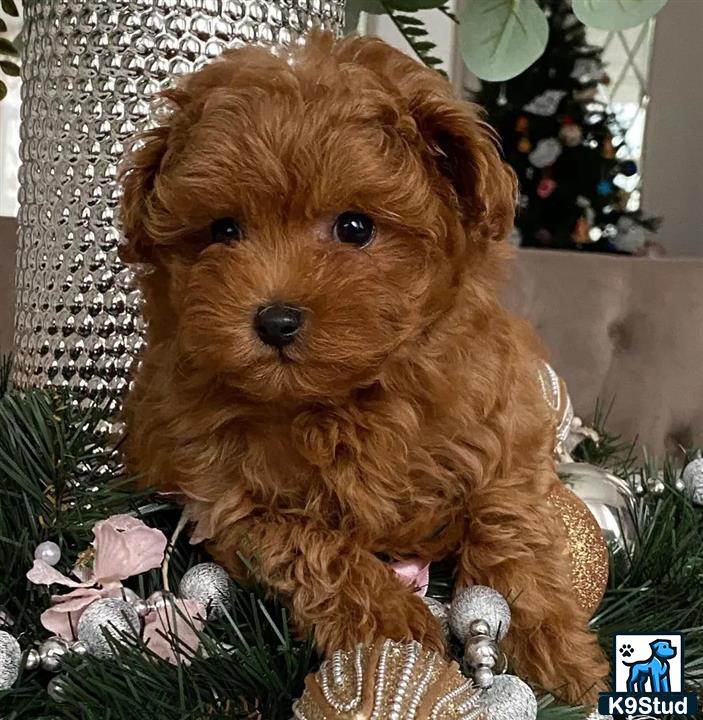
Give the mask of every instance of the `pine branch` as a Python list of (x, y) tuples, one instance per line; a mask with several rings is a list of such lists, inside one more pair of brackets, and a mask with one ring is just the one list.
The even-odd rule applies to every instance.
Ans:
[(431, 53), (436, 50), (436, 44), (429, 39), (429, 34), (422, 19), (414, 15), (399, 12), (388, 5), (383, 5), (389, 17), (409, 45), (420, 61), (429, 67), (436, 70), (446, 78), (446, 73), (441, 67), (442, 60)]
[[(311, 639), (296, 640), (286, 609), (257, 584), (230, 582), (231, 609), (222, 619), (209, 622), (200, 634), (201, 649), (188, 665), (169, 665), (135, 639), (115, 645), (116, 655), (112, 660), (70, 657), (61, 675), (64, 680), (65, 702), (55, 704), (44, 690), (52, 676), (42, 671), (25, 672), (12, 689), (0, 694), (0, 716), (5, 720), (142, 720), (146, 714), (152, 720), (248, 718), (280, 720), (289, 718), (292, 701), (302, 693), (304, 677), (319, 666)], [(181, 511), (173, 502), (129, 492), (129, 481), (103, 429), (111, 414), (109, 402), (84, 408), (69, 394), (57, 391), (9, 391), (0, 400), (0, 591), (0, 602), (16, 621), (12, 631), (26, 648), (48, 637), (39, 622), (39, 613), (49, 605), (49, 591), (29, 584), (24, 575), (32, 562), (34, 547), (43, 539), (57, 539), (64, 554), (58, 569), (68, 573), (78, 553), (87, 548), (93, 522), (113, 513), (131, 512), (171, 535)], [(661, 492), (648, 492), (638, 499), (634, 521), (636, 541), (629, 549), (631, 561), (627, 574), (613, 581), (592, 623), (608, 653), (613, 632), (681, 629), (686, 635), (686, 687), (700, 692), (703, 688), (703, 511), (676, 487), (679, 469), (667, 460), (661, 469), (650, 458), (636, 471), (646, 479), (645, 487), (663, 486)], [(607, 466), (634, 469), (633, 449), (601, 426), (608, 414), (598, 407), (595, 420), (603, 440), (587, 457)], [(191, 546), (183, 535), (174, 546), (169, 577), (174, 590), (188, 567), (207, 558), (202, 548)], [(548, 695), (540, 699), (539, 720), (574, 720), (588, 716), (587, 709), (563, 706)], [(432, 566), (430, 595), (448, 600), (452, 592), (454, 567), (449, 562)], [(162, 587), (159, 571), (151, 571), (128, 583), (143, 597)], [(177, 637), (169, 633), (168, 640), (176, 650), (181, 646)]]
[(7, 393), (10, 388), (11, 382), (11, 378), (13, 367), (13, 359), (11, 354), (0, 355), (0, 400)]

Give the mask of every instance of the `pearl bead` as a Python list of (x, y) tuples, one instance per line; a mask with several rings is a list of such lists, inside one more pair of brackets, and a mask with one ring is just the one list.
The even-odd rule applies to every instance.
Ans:
[(494, 674), (489, 668), (481, 667), (474, 671), (474, 679), (479, 688), (486, 689), (492, 687), (494, 680)]
[(61, 560), (61, 549), (55, 542), (49, 541), (41, 542), (35, 549), (34, 554), (35, 559), (42, 561), (53, 567)]
[(89, 649), (86, 643), (82, 641), (76, 641), (71, 644), (70, 648), (71, 652), (79, 656), (83, 656), (88, 655)]
[(39, 667), (41, 660), (39, 653), (36, 649), (32, 648), (27, 653), (25, 660), (25, 668), (28, 670), (33, 670)]
[(53, 637), (43, 642), (39, 647), (39, 653), (42, 668), (50, 672), (56, 672), (60, 669), (63, 658), (68, 651), (68, 644), (64, 639), (57, 637)]
[(485, 620), (477, 619), (472, 621), (469, 627), (469, 631), (471, 635), (490, 635), (491, 633), (490, 626)]

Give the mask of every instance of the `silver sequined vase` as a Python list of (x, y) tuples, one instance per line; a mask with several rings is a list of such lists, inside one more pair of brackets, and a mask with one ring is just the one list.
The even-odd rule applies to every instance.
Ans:
[(130, 271), (117, 258), (119, 231), (115, 221), (119, 192), (114, 177), (125, 139), (148, 123), (150, 97), (175, 75), (193, 71), (228, 47), (246, 43), (287, 44), (297, 41), (307, 29), (319, 26), (341, 33), (344, 14), (344, 0), (283, 0), (277, 3), (254, 0), (57, 0), (26, 1), (22, 86), (19, 239), (16, 275), (16, 381), (20, 384), (70, 386), (93, 398), (107, 393), (115, 397), (128, 385), (130, 368), (143, 341), (139, 294), (132, 288)]

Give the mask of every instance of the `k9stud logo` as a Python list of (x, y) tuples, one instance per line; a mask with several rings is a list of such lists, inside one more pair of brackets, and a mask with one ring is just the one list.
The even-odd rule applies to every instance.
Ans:
[(614, 692), (601, 694), (599, 702), (599, 712), (606, 715), (654, 718), (694, 714), (697, 710), (697, 702), (695, 694), (684, 692), (683, 674), (684, 660), (684, 637), (679, 633), (664, 632), (651, 634), (621, 634), (615, 636), (612, 655)]

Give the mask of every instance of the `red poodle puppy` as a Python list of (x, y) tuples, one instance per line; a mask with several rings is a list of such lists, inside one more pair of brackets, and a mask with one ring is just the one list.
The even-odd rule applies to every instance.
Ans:
[(142, 135), (123, 166), (123, 260), (147, 266), (140, 278), (148, 324), (147, 348), (126, 405), (128, 463), (147, 483), (191, 498), (211, 536), (211, 553), (235, 576), (243, 574), (239, 553), (252, 558), (259, 578), (289, 603), (301, 632), (313, 628), (318, 645), (325, 651), (384, 636), (442, 646), (441, 630), (421, 599), (396, 577), (383, 558), (456, 559), (458, 586), (475, 583), (494, 587), (512, 602), (513, 623), (504, 647), (520, 674), (575, 701), (593, 696), (608, 668), (573, 593), (562, 522), (545, 499), (558, 481), (552, 461), (553, 420), (538, 388), (539, 351), (529, 329), (500, 306), (495, 291), (509, 253), (504, 239), (512, 225), (516, 186), (476, 108), (455, 98), (447, 81), (379, 40), (315, 34), (304, 46), (280, 55), (255, 47), (233, 50), (166, 92), (160, 124)]

